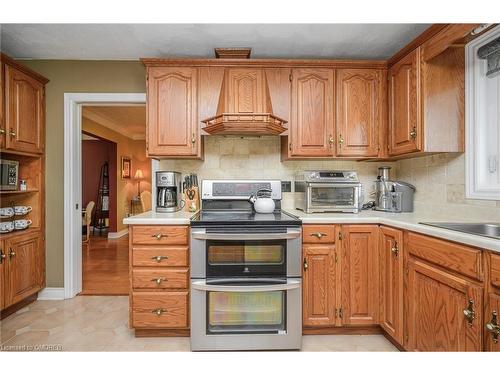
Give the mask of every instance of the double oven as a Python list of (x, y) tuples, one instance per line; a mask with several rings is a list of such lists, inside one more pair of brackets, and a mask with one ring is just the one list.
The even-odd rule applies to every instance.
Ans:
[[(259, 219), (258, 214), (233, 211), (225, 214), (221, 211), (209, 214), (211, 218), (221, 219), (192, 221), (190, 252), (191, 256), (191, 349), (196, 351), (209, 350), (248, 350), (301, 349), (301, 224), (281, 211)], [(223, 223), (222, 218), (229, 216), (234, 219)]]

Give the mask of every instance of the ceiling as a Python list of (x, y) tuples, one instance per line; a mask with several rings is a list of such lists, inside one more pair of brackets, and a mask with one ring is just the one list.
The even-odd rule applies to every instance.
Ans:
[(430, 24), (3, 24), (1, 28), (1, 36), (0, 45), (3, 51), (14, 58), (25, 59), (70, 59), (93, 60), (136, 60), (142, 57), (214, 57), (213, 47), (252, 47), (252, 57), (260, 58), (327, 58), (350, 59), (387, 59), (427, 28)]
[(134, 140), (141, 140), (145, 139), (146, 127), (146, 110), (145, 105), (126, 105), (116, 105), (112, 106), (83, 106), (82, 116), (87, 118), (123, 135)]

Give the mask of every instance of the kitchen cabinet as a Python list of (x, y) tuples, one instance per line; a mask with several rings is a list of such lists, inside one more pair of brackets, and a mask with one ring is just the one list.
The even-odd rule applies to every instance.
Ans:
[(4, 241), (5, 245), (4, 254), (7, 257), (3, 260), (5, 269), (5, 277), (4, 281), (5, 295), (4, 307), (8, 307), (28, 297), (37, 292), (44, 287), (44, 273), (41, 271), (44, 267), (44, 259), (41, 255), (40, 242), (40, 232), (37, 231), (26, 234), (24, 234), (10, 238)]
[(292, 69), (291, 108), (291, 120), (289, 126), (288, 148), (290, 157), (330, 157), (335, 155), (334, 128), (334, 69), (306, 69), (298, 68)]
[(466, 279), (452, 274), (416, 258), (410, 256), (408, 262), (408, 277), (406, 294), (408, 310), (405, 318), (407, 329), (405, 344), (405, 349), (413, 351), (481, 351), (482, 345), (482, 320), (483, 290), (481, 286)]
[(485, 351), (491, 351), (500, 352), (500, 254), (494, 253), (489, 253), (486, 258), (488, 261), (487, 263), (489, 276), (486, 288), (486, 300), (484, 318), (484, 333)]
[(147, 153), (149, 157), (201, 158), (202, 152), (201, 138), (198, 114), (198, 98), (197, 94), (198, 82), (198, 69), (194, 67), (147, 67)]
[(5, 67), (3, 63), (3, 57), (0, 53), (0, 149), (5, 149), (5, 142), (7, 134), (5, 123), (5, 105), (4, 107), (5, 100), (4, 95), (5, 97), (4, 76), (4, 71)]
[(335, 245), (318, 245), (308, 244), (303, 246), (303, 327), (322, 327), (335, 326), (336, 322), (336, 300), (337, 278), (336, 261), (337, 257)]
[(46, 81), (43, 82), (9, 64), (3, 63), (5, 92), (4, 94), (5, 106), (5, 126), (0, 130), (4, 130), (2, 145), (6, 150), (26, 153), (39, 154), (43, 152), (45, 127), (44, 121), (45, 115), (45, 92), (44, 85)]
[(5, 243), (4, 241), (0, 241), (0, 292), (1, 290), (0, 299), (0, 311), (4, 309), (5, 305), (5, 296), (6, 292), (5, 287), (5, 267), (7, 257), (5, 247)]
[(383, 87), (384, 79), (382, 70), (368, 69), (338, 69), (336, 73), (336, 128), (337, 156), (360, 157), (376, 157), (379, 152), (379, 131), (383, 125), (383, 118), (384, 92)]
[(403, 248), (404, 244), (402, 231), (391, 227), (381, 226), (379, 235), (380, 265), (380, 295), (381, 299), (380, 314), (380, 323), (385, 332), (395, 340), (398, 344), (403, 345), (403, 273), (404, 269), (403, 256)]
[(422, 139), (420, 105), (420, 52), (419, 47), (404, 57), (390, 68), (388, 74), (388, 82), (389, 128), (389, 141), (388, 143), (390, 155), (400, 155), (421, 150)]
[(342, 294), (341, 316), (343, 325), (347, 326), (362, 325), (370, 325), (379, 324), (379, 267), (378, 244), (378, 225), (346, 225), (341, 228), (342, 246), (342, 280), (341, 284)]

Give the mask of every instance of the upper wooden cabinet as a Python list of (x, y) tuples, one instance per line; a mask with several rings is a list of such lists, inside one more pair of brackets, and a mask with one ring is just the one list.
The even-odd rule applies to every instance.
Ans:
[(388, 73), (388, 77), (389, 83), (388, 88), (389, 92), (388, 96), (389, 112), (389, 141), (388, 143), (390, 155), (399, 155), (419, 151), (421, 147), (422, 132), (421, 131), (421, 122), (419, 109), (420, 105), (420, 90), (419, 92), (420, 68), (419, 60), (420, 52), (418, 48), (393, 65)]
[(403, 248), (403, 231), (389, 227), (382, 226), (380, 229), (379, 251), (380, 255), (380, 292), (381, 298), (380, 323), (385, 332), (391, 336), (395, 341), (401, 345), (403, 344)]
[(334, 71), (330, 69), (292, 69), (292, 89), (291, 93), (292, 111), (291, 120), (289, 126), (288, 148), (290, 157), (330, 157), (335, 154), (334, 127)]
[(148, 156), (161, 157), (201, 158), (202, 149), (198, 113), (198, 69), (190, 67), (148, 67), (147, 72), (147, 128)]
[(38, 154), (43, 153), (44, 141), (44, 133), (45, 129), (44, 125), (45, 111), (44, 86), (45, 82), (40, 81), (31, 75), (8, 64), (1, 64), (4, 66), (5, 104), (5, 124), (2, 128), (3, 131), (1, 145), (5, 150)]
[(341, 315), (343, 325), (371, 325), (379, 323), (379, 273), (378, 240), (378, 226), (374, 225), (347, 225), (342, 227), (342, 302), (342, 310)]
[(383, 125), (383, 104), (384, 106), (383, 74), (382, 70), (366, 69), (341, 69), (336, 71), (336, 138), (338, 156), (358, 156), (373, 157), (378, 155), (379, 149), (379, 130)]

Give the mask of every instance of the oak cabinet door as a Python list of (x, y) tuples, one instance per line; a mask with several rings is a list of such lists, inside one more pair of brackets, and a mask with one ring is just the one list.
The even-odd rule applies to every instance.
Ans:
[(420, 105), (420, 52), (418, 48), (410, 53), (390, 68), (388, 75), (389, 83), (389, 155), (399, 155), (421, 150), (422, 139)]
[(403, 232), (393, 228), (381, 226), (380, 229), (380, 241), (379, 245), (380, 259), (380, 290), (381, 298), (380, 321), (382, 328), (395, 340), (401, 345), (403, 344)]
[(490, 293), (488, 297), (488, 301), (486, 305), (485, 314), (484, 321), (485, 319), (485, 349), (488, 351), (500, 352), (500, 295), (498, 294)]
[(5, 261), (6, 274), (5, 281), (6, 287), (5, 308), (39, 291), (41, 287), (40, 282), (40, 271), (41, 267), (39, 250), (40, 244), (39, 232), (19, 236), (5, 241), (5, 246), (7, 254)]
[(382, 125), (382, 112), (381, 107), (383, 102), (382, 81), (382, 71), (370, 69), (342, 69), (336, 71), (336, 82), (337, 92), (336, 99), (337, 107), (336, 114), (337, 152), (337, 156), (377, 156), (379, 148), (379, 129)]
[(329, 69), (292, 69), (292, 120), (289, 126), (290, 131), (289, 146), (291, 156), (308, 157), (329, 157), (334, 155), (334, 108), (333, 104), (334, 88), (334, 77), (333, 70)]
[(4, 104), (5, 100), (4, 95), (5, 97), (4, 88), (4, 73), (5, 65), (0, 60), (0, 149), (5, 149), (5, 142), (7, 135), (5, 120), (5, 108)]
[(348, 225), (342, 227), (343, 240), (342, 259), (342, 323), (345, 325), (373, 325), (379, 323), (379, 287), (378, 226), (374, 225)]
[(5, 106), (6, 110), (5, 129), (5, 149), (31, 153), (43, 153), (44, 123), (44, 85), (26, 74), (8, 65), (5, 65)]
[[(413, 351), (480, 351), (481, 347), (483, 290), (480, 286), (454, 275), (448, 273), (410, 256), (408, 260), (408, 277), (406, 294), (407, 302), (407, 310), (405, 317), (407, 332), (405, 349)], [(472, 313), (473, 318), (469, 321), (464, 313), (466, 310)]]
[(335, 326), (336, 283), (335, 260), (335, 246), (325, 245), (303, 245), (304, 268), (303, 273), (303, 326), (317, 327), (322, 326)]
[(198, 122), (197, 73), (197, 68), (179, 67), (149, 67), (147, 74), (147, 111), (148, 115), (147, 124), (148, 156), (190, 157), (201, 157), (201, 139)]
[(2, 310), (5, 306), (5, 292), (6, 294), (5, 285), (5, 265), (7, 258), (5, 246), (5, 243), (2, 241), (0, 241), (0, 310)]

